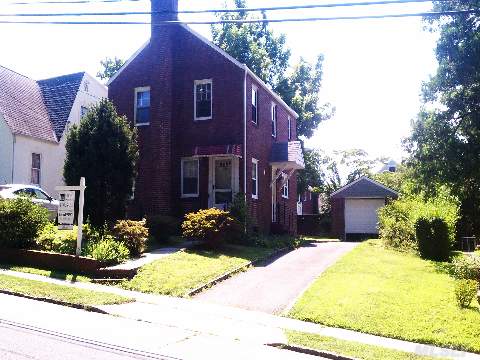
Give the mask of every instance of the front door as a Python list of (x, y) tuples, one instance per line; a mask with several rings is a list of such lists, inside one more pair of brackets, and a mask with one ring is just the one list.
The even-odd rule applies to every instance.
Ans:
[(214, 159), (213, 189), (213, 206), (220, 209), (227, 209), (233, 200), (233, 178), (232, 174), (233, 166), (233, 162), (231, 158), (222, 158), (218, 159)]

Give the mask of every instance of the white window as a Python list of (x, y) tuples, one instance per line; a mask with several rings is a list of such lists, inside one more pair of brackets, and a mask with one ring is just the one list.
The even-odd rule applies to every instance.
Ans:
[(80, 117), (83, 118), (88, 112), (88, 108), (84, 106), (81, 106)]
[(144, 126), (150, 124), (150, 87), (135, 88), (135, 101), (134, 116), (135, 126)]
[(284, 198), (288, 199), (289, 197), (289, 180), (287, 180), (284, 184), (282, 188), (282, 198)]
[(32, 153), (31, 177), (31, 184), (36, 185), (40, 185), (41, 181), (41, 155), (36, 153)]
[(198, 197), (199, 195), (199, 160), (194, 158), (188, 158), (186, 159), (182, 159), (181, 164), (181, 195), (183, 198)]
[(258, 90), (256, 87), (252, 87), (252, 121), (254, 124), (258, 124)]
[(272, 137), (275, 137), (276, 139), (277, 133), (277, 105), (273, 103), (272, 104), (271, 110), (272, 132)]
[(206, 80), (199, 80), (195, 81), (194, 92), (194, 112), (195, 120), (207, 120), (212, 119), (213, 106), (212, 97), (212, 82), (211, 78)]
[(254, 199), (258, 199), (258, 160), (254, 159), (252, 159), (252, 198)]
[(289, 141), (292, 140), (291, 122), (291, 118), (289, 115), (288, 120), (288, 139)]

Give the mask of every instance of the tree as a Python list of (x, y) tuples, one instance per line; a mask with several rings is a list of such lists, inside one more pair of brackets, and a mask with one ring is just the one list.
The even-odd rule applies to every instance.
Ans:
[(80, 178), (85, 176), (87, 184), (87, 188), (85, 192), (85, 215), (95, 227), (101, 227), (105, 222), (110, 223), (125, 217), (127, 201), (132, 194), (132, 189), (136, 175), (136, 165), (139, 155), (136, 130), (130, 128), (126, 118), (118, 116), (114, 107), (107, 99), (103, 99), (82, 118), (79, 126), (74, 125), (69, 133), (66, 144), (67, 152), (64, 169), (64, 178), (67, 185), (78, 185)]
[(310, 149), (305, 149), (304, 151), (305, 169), (299, 171), (297, 181), (297, 190), (299, 194), (303, 193), (310, 187), (318, 188), (322, 189), (324, 185), (325, 181), (325, 169), (326, 165), (329, 160), (324, 154), (318, 150)]
[[(417, 118), (414, 122), (411, 136), (406, 142), (406, 147), (410, 154), (410, 163), (414, 169), (416, 177), (433, 192), (441, 184), (448, 186), (453, 195), (457, 196), (461, 202), (463, 233), (473, 233), (480, 236), (480, 156), (480, 76), (480, 14), (472, 13), (429, 20), (430, 30), (440, 34), (436, 49), (436, 55), (439, 65), (437, 72), (423, 87), (424, 104)], [(434, 1), (434, 7), (436, 11), (457, 10), (465, 10), (480, 7), (480, 0), (461, 1)]]
[(97, 77), (101, 79), (102, 80), (107, 80), (107, 81), (117, 73), (120, 68), (124, 65), (125, 61), (116, 57), (112, 58), (107, 57), (106, 59), (100, 61), (102, 68), (97, 74)]
[(368, 153), (362, 149), (350, 149), (352, 150), (336, 151), (335, 154), (340, 157), (340, 164), (347, 169), (348, 173), (346, 177), (346, 183), (352, 182), (358, 179), (363, 176), (372, 176), (372, 171), (374, 167), (378, 162), (382, 162), (383, 159), (372, 159), (368, 157)]
[[(312, 136), (320, 122), (331, 117), (334, 111), (329, 104), (319, 105), (319, 95), (323, 73), (323, 56), (318, 57), (315, 65), (311, 65), (302, 58), (294, 68), (291, 74), (287, 74), (291, 56), (291, 52), (286, 46), (286, 38), (284, 34), (278, 36), (270, 29), (267, 17), (264, 13), (261, 19), (266, 20), (259, 23), (225, 23), (212, 26), (212, 32), (213, 42), (240, 62), (245, 64), (259, 77), (278, 93), (289, 106), (299, 114), (299, 118), (297, 122), (297, 135), (308, 138)], [(238, 20), (255, 19), (255, 17), (245, 12), (237, 13), (223, 13), (217, 16), (222, 20)], [(236, 8), (241, 9), (246, 7), (246, 0), (233, 0)]]

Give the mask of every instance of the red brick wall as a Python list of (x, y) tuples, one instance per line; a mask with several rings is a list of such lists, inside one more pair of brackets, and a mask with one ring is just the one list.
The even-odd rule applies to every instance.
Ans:
[(336, 237), (340, 239), (344, 239), (345, 235), (345, 217), (344, 213), (345, 207), (345, 198), (336, 198), (331, 200), (332, 210), (332, 236)]

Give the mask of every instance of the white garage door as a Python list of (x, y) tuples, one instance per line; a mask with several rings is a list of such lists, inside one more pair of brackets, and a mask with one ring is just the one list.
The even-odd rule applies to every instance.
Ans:
[(378, 217), (377, 210), (385, 205), (385, 199), (346, 199), (345, 206), (345, 232), (353, 234), (378, 234), (377, 224), (378, 222)]

